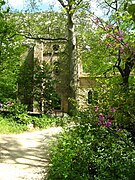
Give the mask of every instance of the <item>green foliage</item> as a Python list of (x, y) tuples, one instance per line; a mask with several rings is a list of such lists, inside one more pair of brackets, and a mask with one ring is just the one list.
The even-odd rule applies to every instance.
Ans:
[(14, 116), (28, 112), (27, 111), (27, 107), (19, 102), (10, 102), (12, 103), (10, 106), (10, 104), (6, 106), (7, 108), (7, 110), (9, 110), (13, 116)]
[(43, 116), (39, 118), (35, 117), (32, 117), (32, 123), (33, 123), (35, 127), (41, 128), (45, 128), (55, 126), (59, 126), (64, 124), (63, 121), (64, 120), (60, 117), (61, 118), (55, 117), (50, 117), (46, 115), (41, 115)]
[(19, 124), (22, 125), (27, 125), (27, 130), (28, 128), (28, 127), (30, 124), (34, 127), (31, 128), (36, 128), (37, 130), (37, 128), (41, 129), (56, 125), (55, 120), (56, 122), (56, 118), (51, 118), (45, 115), (41, 116), (42, 117), (31, 116), (27, 114), (23, 113), (24, 114), (20, 114), (15, 117), (13, 115), (13, 120)]
[[(19, 102), (10, 102), (6, 105), (4, 105), (4, 109), (6, 114), (5, 116), (3, 112), (4, 117), (3, 115), (3, 117), (12, 119), (12, 121), (15, 121), (13, 122), (18, 123), (18, 125), (27, 125), (31, 123), (32, 123), (32, 121), (31, 117), (27, 115), (27, 106), (24, 105)], [(7, 110), (7, 114), (6, 112)]]
[[(39, 116), (41, 117), (31, 116), (26, 113), (20, 113), (20, 115), (17, 111), (17, 114), (11, 114), (11, 113), (5, 116), (1, 115), (0, 118), (0, 131), (3, 135), (4, 132), (5, 134), (12, 133), (21, 133), (25, 131), (29, 131), (39, 129), (43, 129), (54, 126), (63, 126), (67, 125), (68, 122), (71, 121), (68, 117), (52, 117), (45, 115)], [(14, 113), (16, 112), (14, 111), (13, 111)]]
[[(28, 106), (28, 110), (31, 110), (33, 105), (33, 101), (37, 102), (37, 106), (36, 108), (40, 111), (42, 110), (41, 105), (41, 103), (44, 109), (44, 112), (46, 112), (58, 106), (58, 102), (59, 98), (58, 94), (56, 92), (55, 87), (56, 81), (53, 76), (53, 67), (44, 61), (42, 64), (39, 64), (39, 61), (36, 59), (29, 59), (29, 61), (25, 61), (21, 66), (18, 80), (18, 96), (22, 103)], [(33, 53), (33, 47), (31, 50), (31, 53)]]
[(131, 14), (134, 21), (135, 21), (135, 4), (130, 4), (127, 9), (127, 10), (129, 13), (130, 14)]
[(100, 180), (104, 179), (108, 179), (112, 180), (117, 179), (123, 179), (128, 180), (133, 178), (135, 174), (135, 152), (134, 145), (129, 137), (130, 135), (126, 130), (118, 131), (118, 132), (112, 128), (102, 127), (95, 123), (95, 125), (91, 125), (91, 123), (87, 120), (94, 121), (98, 121), (87, 116), (88, 117), (83, 117), (78, 119), (79, 122), (83, 120), (84, 123), (79, 123), (73, 127), (67, 128), (64, 133), (60, 134), (58, 138), (58, 143), (53, 144), (53, 147), (51, 153), (51, 162), (49, 174), (49, 178), (47, 179), (53, 180), (60, 179), (64, 180), (65, 179), (84, 180), (96, 179)]
[(5, 2), (6, 1), (0, 1), (0, 72), (1, 70), (0, 79), (0, 96), (2, 101), (4, 101), (9, 98), (15, 99), (16, 97), (16, 84), (18, 73), (20, 56), (24, 49), (21, 44), (21, 42), (22, 38), (18, 35), (17, 37), (16, 32), (17, 28), (15, 22), (10, 19), (10, 13), (9, 11), (10, 9)]
[(33, 79), (34, 69), (33, 62), (34, 64), (33, 60), (32, 55), (33, 57), (33, 47), (31, 48), (29, 48), (27, 53), (29, 53), (28, 57), (26, 57), (26, 59), (21, 62), (21, 66), (20, 66), (17, 80), (18, 86), (18, 93), (17, 95), (20, 101), (25, 105), (27, 105), (29, 111), (30, 110), (32, 109), (33, 93)]
[(109, 112), (111, 108), (115, 108), (116, 112), (115, 113), (116, 123), (117, 125), (121, 125), (125, 127), (127, 127), (127, 126), (135, 121), (135, 118), (134, 113), (135, 109), (134, 105), (135, 101), (134, 96), (135, 96), (134, 89), (134, 78), (129, 80), (129, 81), (131, 85), (129, 88), (121, 86), (120, 84), (121, 80), (120, 77), (113, 77), (113, 78), (98, 80), (100, 79), (97, 79), (100, 86), (97, 86), (98, 96), (98, 101), (95, 103), (93, 103), (93, 106), (98, 106), (101, 113), (105, 113), (105, 114)]
[(21, 133), (29, 129), (27, 127), (26, 125), (18, 124), (18, 123), (14, 121), (12, 117), (10, 118), (3, 118), (1, 115), (0, 118), (0, 133), (2, 134), (17, 133)]
[[(58, 143), (53, 146), (51, 153), (51, 158), (49, 176), (49, 180), (58, 179), (74, 179), (79, 180), (84, 179), (88, 180), (93, 179), (97, 180), (108, 179), (120, 179), (130, 180), (134, 179), (135, 173), (134, 169), (135, 167), (135, 158), (134, 135), (134, 127), (129, 127), (129, 125), (135, 121), (134, 116), (134, 82), (134, 78), (130, 78), (130, 84), (133, 84), (129, 88), (125, 88), (120, 85), (121, 80), (119, 76), (116, 77), (107, 79), (105, 78), (97, 78), (97, 85), (96, 89), (98, 93), (98, 100), (92, 100), (90, 106), (88, 110), (84, 112), (78, 112), (77, 116), (74, 117), (74, 122), (73, 127), (67, 128), (64, 133), (60, 135), (58, 139)], [(131, 132), (132, 134), (128, 133)]]
[[(28, 115), (27, 110), (27, 106), (24, 105), (19, 102), (10, 102), (6, 105), (4, 105), (3, 113), (1, 110), (1, 113), (0, 120), (1, 118), (0, 127), (2, 133), (6, 133), (19, 132), (33, 129), (37, 129), (37, 128), (41, 129), (53, 126), (62, 126), (66, 125), (69, 121), (70, 119), (67, 117), (52, 117), (48, 115), (38, 115), (36, 116)], [(32, 127), (30, 128), (29, 129), (29, 124)], [(15, 128), (16, 126), (17, 130), (15, 132)], [(5, 124), (5, 129), (4, 126), (4, 122)], [(12, 127), (12, 123), (13, 125), (13, 130)]]
[(101, 76), (107, 73), (109, 75), (107, 76), (114, 75), (113, 72), (120, 73), (123, 80), (123, 84), (128, 84), (128, 79), (130, 75), (134, 70), (134, 29), (134, 24), (131, 15), (124, 10), (125, 1), (114, 1), (116, 2), (111, 1), (101, 1), (100, 5), (104, 8), (107, 15), (102, 18), (95, 16), (91, 16), (92, 26), (88, 20), (84, 31), (83, 24), (78, 30), (82, 32), (79, 38), (82, 49), (82, 53), (81, 51), (84, 66), (84, 70), (94, 76), (99, 75)]
[[(24, 13), (13, 13), (12, 15), (12, 19), (16, 21), (16, 24), (18, 28), (17, 32), (23, 35), (26, 35), (27, 39), (35, 37), (34, 38), (40, 39), (41, 37), (47, 39), (61, 38), (63, 39), (65, 38), (67, 34), (65, 30), (66, 26), (66, 19), (65, 12), (59, 12), (51, 10), (50, 11), (48, 10), (49, 11), (36, 12), (32, 13), (28, 12)], [(29, 43), (33, 42), (28, 40), (28, 43), (31, 42)]]
[(59, 98), (55, 88), (56, 81), (53, 77), (53, 68), (48, 64), (44, 61), (40, 66), (38, 61), (35, 61), (34, 72), (34, 81), (33, 96), (36, 101), (40, 104), (42, 100), (43, 104), (44, 112), (47, 112), (58, 106), (58, 102)]

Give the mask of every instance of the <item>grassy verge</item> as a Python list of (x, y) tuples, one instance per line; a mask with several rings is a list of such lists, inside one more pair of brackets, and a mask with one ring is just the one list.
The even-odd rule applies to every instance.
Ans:
[(0, 117), (0, 133), (3, 134), (18, 133), (20, 133), (28, 130), (26, 125), (22, 125), (15, 122), (10, 119), (7, 119)]
[[(16, 117), (17, 116), (6, 117), (0, 116), (0, 134), (20, 133), (27, 131), (29, 131), (37, 129), (43, 129), (55, 126), (64, 126), (68, 123), (69, 119), (66, 117), (51, 117), (44, 115), (43, 116), (38, 118), (39, 117), (33, 117), (29, 116), (26, 114), (20, 114)], [(30, 128), (29, 127), (30, 124), (34, 126), (33, 127), (32, 129)]]

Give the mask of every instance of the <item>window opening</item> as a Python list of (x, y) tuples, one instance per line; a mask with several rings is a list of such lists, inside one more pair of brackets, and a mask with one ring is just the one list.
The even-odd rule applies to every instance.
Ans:
[(88, 93), (88, 104), (91, 104), (92, 102), (92, 93), (91, 89)]

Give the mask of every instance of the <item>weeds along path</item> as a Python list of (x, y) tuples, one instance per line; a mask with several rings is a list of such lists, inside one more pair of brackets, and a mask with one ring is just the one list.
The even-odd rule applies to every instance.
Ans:
[(37, 131), (18, 134), (10, 134), (8, 135), (0, 134), (0, 180), (40, 180), (45, 179), (45, 175), (47, 175), (47, 173), (49, 162), (49, 154), (48, 150), (49, 146), (49, 141), (53, 138), (55, 138), (57, 133), (61, 131), (61, 127), (54, 127), (44, 130)]

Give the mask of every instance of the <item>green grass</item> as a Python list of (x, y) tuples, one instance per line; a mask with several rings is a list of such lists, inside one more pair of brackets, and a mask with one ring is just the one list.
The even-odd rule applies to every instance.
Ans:
[(18, 118), (17, 120), (16, 117), (12, 116), (10, 117), (6, 117), (0, 116), (0, 134), (6, 134), (15, 133), (13, 134), (21, 133), (26, 131), (30, 131), (30, 130), (27, 126), (27, 124), (32, 124), (34, 125), (34, 129), (43, 129), (55, 126), (65, 126), (69, 123), (70, 119), (69, 117), (62, 117), (64, 118), (58, 117), (50, 117), (46, 115), (43, 115), (43, 116), (39, 118), (37, 117), (33, 117), (29, 116), (26, 114), (21, 114), (17, 116)]
[(0, 134), (5, 134), (16, 133), (14, 134), (19, 133), (23, 133), (21, 132), (27, 131), (27, 126), (26, 125), (22, 125), (17, 123), (13, 121), (11, 120), (13, 119), (8, 119), (0, 117)]

